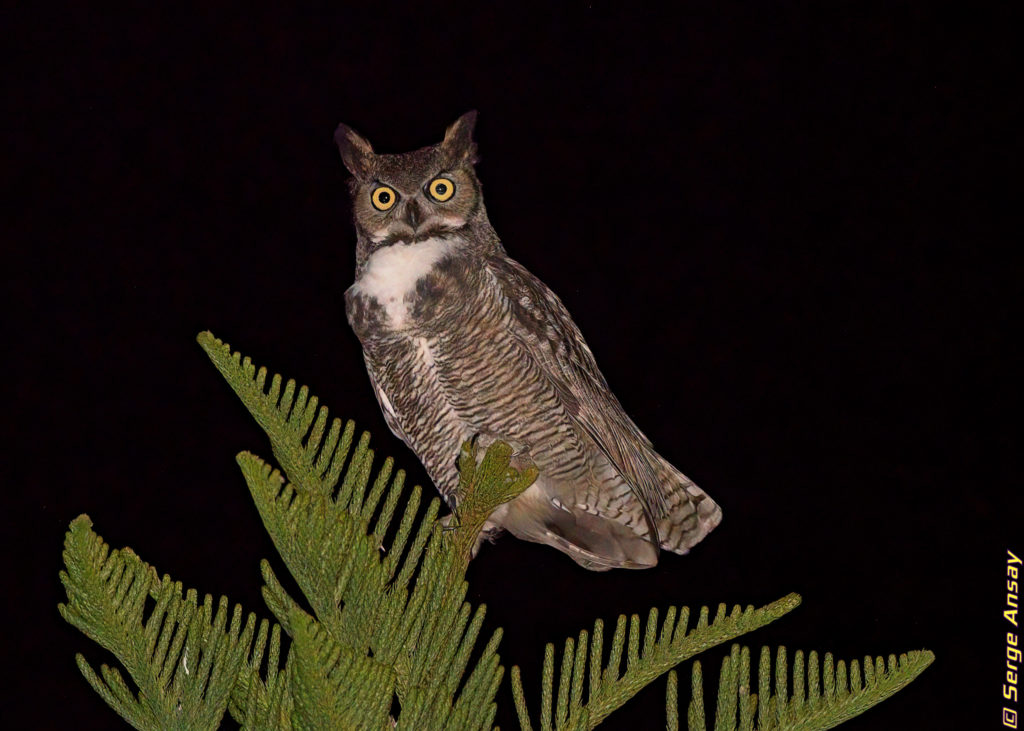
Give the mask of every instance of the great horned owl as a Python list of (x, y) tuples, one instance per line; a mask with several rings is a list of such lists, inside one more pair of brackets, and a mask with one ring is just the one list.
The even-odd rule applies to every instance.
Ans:
[(353, 176), (350, 185), (357, 237), (355, 282), (345, 294), (347, 319), (361, 342), (372, 385), (390, 429), (414, 451), (452, 508), (459, 482), (457, 456), (465, 439), (503, 440), (527, 453), (540, 472), (536, 481), (521, 496), (494, 511), (484, 531), (489, 534), (504, 528), (521, 539), (552, 545), (589, 570), (654, 567), (660, 548), (684, 554), (721, 521), (720, 506), (655, 451), (651, 443), (625, 413), (597, 367), (593, 355), (560, 299), (542, 282), (508, 256), (489, 221), (475, 169), (476, 146), (471, 137), (477, 113), (469, 111), (449, 127), (441, 143), (405, 154), (376, 154), (368, 141), (343, 124), (334, 135), (344, 163)]

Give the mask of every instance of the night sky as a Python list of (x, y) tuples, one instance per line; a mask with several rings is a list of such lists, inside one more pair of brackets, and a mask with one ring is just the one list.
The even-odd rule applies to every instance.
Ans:
[[(7, 629), (8, 667), (16, 676), (2, 715), (39, 728), (116, 728), (117, 718), (77, 673), (75, 651), (97, 666), (110, 658), (57, 615), (63, 533), (82, 511), (112, 546), (129, 545), (162, 573), (266, 616), (257, 562), (274, 554), (233, 457), (244, 448), (271, 459), (268, 441), (194, 341), (207, 328), (268, 369), (307, 384), (334, 413), (371, 432), (378, 456), (390, 455), (433, 495), (424, 469), (384, 423), (343, 309), (343, 292), (353, 281), (355, 240), (344, 170), (331, 137), (342, 120), (387, 153), (440, 142), (445, 127), (468, 109), (478, 109), (479, 174), (492, 223), (509, 253), (561, 295), (616, 395), (658, 449), (721, 504), (724, 522), (688, 556), (667, 555), (653, 571), (588, 573), (552, 549), (502, 537), (469, 567), (470, 599), (488, 606), (484, 636), (503, 626), (502, 664), (520, 664), (536, 710), (543, 649), (601, 618), (675, 605), (764, 604), (796, 590), (803, 606), (743, 643), (833, 652), (845, 660), (929, 648), (938, 659), (912, 686), (843, 728), (998, 728), (1005, 659), (1006, 550), (1024, 555), (1020, 485), (1009, 463), (1018, 441), (1020, 359), (1008, 348), (1022, 271), (1010, 256), (1010, 179), (1019, 177), (1020, 132), (1009, 13), (942, 14), (929, 3), (788, 5), (756, 10), (677, 2), (674, 15), (609, 3), (483, 3), (462, 9), (362, 2), (313, 11), (175, 7), (112, 15), (77, 8), (8, 19), (5, 190), (7, 382), (8, 603), (26, 615)], [(663, 728), (664, 680), (658, 680), (601, 728)], [(501, 728), (518, 728), (507, 682), (498, 695)], [(710, 687), (726, 645), (703, 656)], [(681, 697), (688, 700), (689, 665), (683, 665)]]

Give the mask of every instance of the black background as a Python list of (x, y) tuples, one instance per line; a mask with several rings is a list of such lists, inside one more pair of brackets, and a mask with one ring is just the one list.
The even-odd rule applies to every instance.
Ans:
[[(510, 253), (563, 297), (621, 402), (659, 449), (723, 505), (724, 523), (688, 557), (666, 556), (654, 571), (589, 574), (553, 550), (504, 538), (474, 560), (469, 573), (471, 599), (488, 604), (488, 627), (504, 626), (503, 663), (521, 665), (536, 709), (543, 645), (617, 614), (673, 605), (762, 604), (796, 590), (803, 606), (744, 642), (833, 651), (845, 659), (927, 647), (938, 659), (917, 682), (846, 728), (996, 728), (1002, 704), (1006, 548), (1022, 552), (1020, 486), (1007, 460), (1016, 440), (1017, 389), (1005, 378), (1021, 365), (1009, 356), (1010, 294), (1021, 274), (1008, 255), (1011, 157), (1019, 143), (1010, 108), (1020, 83), (1006, 81), (1012, 58), (1009, 14), (975, 10), (946, 15), (923, 4), (836, 3), (743, 10), (678, 3), (674, 15), (605, 3), (487, 4), (459, 9), (365, 2), (327, 11), (173, 8), (106, 14), (66, 8), (9, 25), (11, 61), (5, 196), (15, 209), (5, 272), (10, 376), (7, 509), (13, 523), (7, 604), (28, 611), (4, 640), (16, 678), (4, 714), (30, 710), (34, 727), (111, 727), (118, 721), (78, 674), (72, 655), (105, 662), (104, 653), (58, 617), (61, 541), (69, 520), (88, 511), (101, 535), (201, 591), (225, 595), (264, 616), (257, 560), (274, 555), (233, 459), (244, 448), (270, 457), (268, 443), (193, 340), (207, 327), (268, 368), (307, 383), (334, 412), (371, 431), (378, 455), (394, 455), (419, 484), (430, 485), (414, 457), (385, 427), (342, 310), (342, 291), (352, 283), (354, 231), (332, 130), (343, 120), (390, 153), (432, 144), (461, 112), (477, 108), (481, 177), (492, 222)], [(664, 683), (660, 680), (605, 724), (608, 729), (662, 727)], [(507, 684), (499, 693), (501, 727), (515, 728)]]

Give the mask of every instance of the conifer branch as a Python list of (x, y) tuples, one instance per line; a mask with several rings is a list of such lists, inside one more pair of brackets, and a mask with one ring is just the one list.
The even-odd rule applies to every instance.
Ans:
[[(59, 608), (65, 619), (117, 656), (137, 690), (115, 669), (102, 665), (98, 674), (79, 654), (76, 659), (85, 678), (108, 703), (136, 728), (213, 729), (227, 710), (247, 730), (350, 727), (428, 729), (491, 729), (496, 713), (495, 697), (504, 673), (497, 650), (502, 630), (494, 630), (476, 662), (470, 662), (487, 610), (467, 603), (466, 567), (481, 529), (495, 507), (516, 497), (537, 478), (534, 465), (513, 460), (509, 446), (495, 441), (481, 458), (474, 443), (463, 445), (455, 515), (442, 527), (436, 497), (421, 511), (421, 488), (405, 489), (403, 473), (387, 458), (375, 474), (368, 433), (355, 440), (355, 424), (332, 419), (307, 388), (268, 374), (206, 332), (198, 341), (270, 438), (273, 453), (290, 479), (247, 451), (237, 458), (262, 520), (315, 615), (310, 615), (284, 589), (266, 560), (261, 563), (264, 599), (280, 624), (259, 623), (251, 613), (243, 626), (240, 606), (229, 616), (227, 599), (199, 601), (195, 591), (158, 574), (128, 549), (110, 552), (84, 515), (74, 521), (66, 537), (62, 578), (69, 600)], [(801, 599), (795, 593), (760, 609), (719, 606), (713, 622), (705, 606), (689, 631), (689, 609), (671, 607), (661, 624), (654, 608), (643, 625), (638, 616), (618, 618), (606, 664), (603, 622), (564, 641), (555, 693), (555, 646), (546, 646), (541, 684), (540, 729), (592, 729), (652, 680), (688, 657), (768, 623), (794, 608)], [(715, 729), (779, 728), (828, 729), (899, 690), (934, 658), (926, 651), (890, 658), (835, 664), (829, 654), (820, 669), (816, 653), (795, 655), (791, 689), (785, 648), (776, 653), (773, 696), (771, 656), (763, 650), (758, 668), (760, 697), (750, 692), (750, 651), (735, 644), (721, 665)], [(700, 662), (694, 662), (687, 717), (690, 730), (706, 729)], [(522, 728), (533, 731), (518, 666), (511, 672), (513, 697)], [(666, 701), (668, 728), (679, 729), (677, 675), (671, 671)], [(282, 668), (282, 628), (293, 640)]]
[[(887, 662), (881, 657), (864, 657), (863, 666), (855, 659), (848, 664), (841, 660), (835, 663), (830, 652), (825, 655), (823, 668), (819, 667), (818, 654), (812, 650), (806, 662), (802, 651), (796, 651), (792, 673), (792, 692), (789, 687), (788, 659), (785, 646), (776, 650), (774, 685), (769, 648), (762, 647), (758, 671), (758, 694), (751, 694), (750, 649), (734, 644), (722, 663), (717, 704), (715, 729), (723, 731), (816, 731), (832, 728), (860, 714), (899, 691), (921, 674), (935, 658), (929, 650), (911, 651), (900, 656), (890, 655)], [(700, 662), (693, 662), (693, 699), (690, 706), (690, 731), (705, 729)], [(671, 719), (676, 702), (672, 678), (666, 700)]]
[[(265, 526), (283, 560), (313, 609), (316, 616), (336, 642), (356, 652), (364, 653), (373, 646), (374, 628), (380, 603), (387, 599), (385, 589), (391, 579), (392, 569), (383, 562), (379, 542), (364, 521), (359, 520), (328, 496), (298, 490), (262, 460), (248, 453), (238, 455), (238, 461)], [(288, 610), (280, 607), (273, 583), (268, 580), (266, 596), (269, 604), (282, 623), (287, 622)], [(269, 567), (264, 567), (265, 579)]]
[[(337, 485), (351, 448), (355, 429), (354, 423), (349, 420), (343, 428), (339, 418), (332, 419), (328, 430), (328, 407), (318, 407), (318, 400), (305, 385), (296, 391), (296, 382), (289, 379), (282, 390), (283, 378), (278, 374), (273, 375), (268, 389), (266, 367), (256, 368), (248, 357), (243, 357), (207, 331), (197, 337), (198, 342), (252, 415), (270, 438), (274, 455), (293, 484), (308, 492), (323, 495), (330, 495)], [(337, 500), (347, 507), (357, 484), (365, 486), (373, 456), (372, 451), (365, 449), (370, 436), (364, 432), (359, 446), (349, 463), (349, 469)], [(354, 513), (360, 512), (362, 504), (357, 498), (350, 506)]]
[[(242, 455), (239, 460), (265, 521), (279, 548), (320, 618), (328, 618), (340, 631), (324, 635), (357, 639), (361, 642), (338, 646), (350, 653), (371, 651), (379, 662), (393, 664), (395, 690), (401, 702), (403, 726), (410, 728), (481, 728), (496, 711), (493, 701), (502, 672), (493, 649), (501, 633), (496, 633), (453, 707), (452, 702), (483, 620), (484, 608), (478, 608), (470, 624), (470, 606), (464, 602), (466, 583), (449, 581), (463, 561), (440, 541), (440, 532), (423, 528), (435, 524), (435, 508), (423, 518), (403, 565), (423, 559), (413, 588), (390, 581), (392, 572), (384, 567), (373, 535), (360, 523), (361, 530), (322, 527), (331, 520), (344, 525), (355, 520), (332, 507), (330, 498), (300, 492), (282, 482), (280, 475), (251, 455)], [(284, 592), (267, 563), (263, 562), (266, 601), (293, 637), (301, 629), (294, 624), (298, 605)], [(351, 595), (339, 586), (330, 587), (331, 576), (356, 583), (359, 606), (353, 602), (337, 606), (336, 597)], [(354, 606), (363, 608), (352, 622), (347, 619), (346, 611)], [(351, 627), (363, 617), (363, 637)], [(337, 563), (341, 561), (351, 561), (352, 569)], [(298, 711), (308, 714), (312, 706), (307, 705)]]
[(311, 616), (296, 608), (290, 622), (295, 631), (293, 638), (293, 654), (295, 658), (292, 677), (292, 689), (294, 701), (293, 724), (296, 729), (333, 729), (356, 728), (384, 729), (387, 724), (396, 681), (394, 669), (362, 653), (355, 653), (335, 642)]
[[(450, 524), (450, 539), (453, 544), (452, 550), (468, 564), (478, 535), (495, 508), (515, 498), (532, 485), (539, 473), (536, 467), (531, 464), (522, 469), (510, 467), (513, 450), (508, 444), (498, 441), (491, 445), (478, 465), (478, 447), (474, 441), (468, 441), (462, 445), (458, 461), (460, 481), (455, 518)], [(475, 495), (475, 499), (467, 502), (462, 498), (469, 494)]]
[[(252, 657), (247, 660), (232, 691), (229, 707), (230, 715), (248, 731), (290, 731), (293, 706), (291, 690), (292, 658), (290, 653), (283, 669), (280, 665), (281, 635), (281, 624), (274, 624), (268, 645), (266, 638), (266, 626), (262, 624)], [(265, 649), (267, 650), (267, 668), (265, 681), (259, 676)]]
[(666, 731), (679, 731), (678, 687), (677, 671), (673, 669), (668, 674), (666, 698)]
[[(600, 660), (603, 656), (603, 622), (595, 622), (593, 637), (589, 642), (586, 631), (581, 632), (578, 642), (568, 639), (563, 650), (558, 696), (553, 708), (550, 700), (553, 696), (553, 646), (549, 644), (546, 651), (542, 688), (541, 729), (592, 729), (650, 682), (682, 661), (718, 644), (768, 624), (798, 606), (801, 597), (791, 594), (758, 610), (749, 605), (743, 612), (737, 605), (729, 615), (724, 604), (719, 605), (715, 620), (709, 624), (707, 607), (702, 608), (696, 626), (688, 632), (689, 609), (670, 607), (659, 632), (657, 609), (650, 610), (641, 645), (641, 622), (636, 614), (627, 622), (625, 615), (618, 617), (608, 664), (601, 669)], [(583, 674), (589, 662), (590, 667), (589, 690), (586, 705), (582, 701)], [(520, 673), (514, 671), (512, 677), (515, 698), (525, 698), (521, 688), (515, 688)], [(621, 660), (625, 649), (626, 669), (621, 673)]]
[[(455, 699), (484, 617), (484, 606), (473, 612), (465, 601), (464, 556), (439, 528), (435, 500), (415, 527), (416, 504), (409, 505), (396, 541), (403, 545), (383, 559), (367, 519), (354, 516), (329, 496), (307, 493), (285, 482), (280, 474), (251, 454), (242, 453), (238, 460), (265, 524), (319, 618), (316, 631), (341, 652), (353, 654), (372, 652), (375, 661), (394, 668), (394, 690), (401, 703), (400, 724), (408, 728), (489, 728), (497, 709), (493, 701), (503, 672), (495, 650), (501, 635), (496, 631)], [(295, 616), (307, 617), (281, 586), (267, 562), (263, 562), (264, 596), (275, 615), (294, 639), (301, 630)], [(501, 467), (502, 444), (497, 446), (499, 457), (485, 456), (483, 462), (489, 466), (474, 484), (482, 498), (508, 488), (507, 459)], [(349, 595), (361, 603), (365, 638), (346, 625)], [(296, 717), (310, 723), (313, 704), (298, 705), (298, 675), (292, 675)], [(390, 556), (398, 556), (408, 537), (415, 534), (396, 575)], [(326, 656), (322, 653), (307, 658), (304, 677)], [(324, 692), (323, 680), (306, 691), (306, 699)], [(361, 643), (338, 644), (337, 636), (357, 638)], [(473, 509), (478, 495), (470, 491), (466, 503)], [(320, 667), (318, 678), (328, 677), (332, 669)], [(343, 585), (351, 581), (358, 591), (350, 593)], [(330, 621), (339, 632), (328, 632)]]
[(706, 731), (706, 721), (704, 712), (703, 681), (701, 665), (700, 661), (694, 661), (693, 665), (691, 689), (692, 691), (691, 701), (688, 707), (687, 714), (688, 727), (689, 731)]
[[(463, 448), (459, 519), (450, 530), (440, 531), (436, 518), (440, 502), (432, 499), (423, 518), (416, 520), (422, 491), (414, 487), (389, 547), (384, 540), (405, 486), (402, 472), (388, 485), (393, 463), (388, 459), (371, 485), (373, 455), (365, 433), (348, 459), (347, 470), (328, 473), (308, 469), (312, 465), (335, 465), (340, 453), (325, 463), (325, 450), (333, 448), (333, 436), (321, 445), (327, 411), (322, 407), (314, 424), (311, 414), (317, 400), (290, 380), (281, 392), (279, 375), (272, 378), (269, 393), (264, 390), (267, 370), (257, 368), (206, 333), (199, 339), (229, 382), (267, 431), (276, 455), (296, 467), (307, 484), (286, 484), (283, 476), (254, 455), (242, 452), (237, 459), (268, 532), (331, 640), (352, 653), (366, 653), (395, 668), (395, 691), (401, 703), (401, 724), (410, 727), (485, 727), (496, 711), (493, 700), (503, 672), (495, 650), (501, 632), (496, 632), (472, 671), (467, 664), (484, 618), (483, 606), (474, 613), (466, 602), (465, 570), (478, 532), (495, 507), (515, 497), (535, 479), (536, 470), (529, 466), (521, 472), (510, 467), (511, 449), (501, 442), (491, 445), (478, 464), (475, 446)], [(283, 627), (294, 637), (293, 617), (298, 606), (283, 590), (267, 563), (263, 563), (264, 597)], [(347, 451), (355, 427), (350, 423), (338, 444)], [(330, 434), (340, 433), (340, 422), (335, 420)]]
[[(64, 619), (115, 655), (139, 690), (134, 694), (118, 670), (102, 664), (99, 676), (80, 654), (75, 658), (83, 675), (104, 700), (137, 729), (214, 729), (219, 725), (237, 677), (250, 652), (257, 619), (250, 613), (243, 626), (241, 606), (236, 605), (229, 622), (228, 600), (222, 597), (214, 614), (213, 598), (207, 595), (200, 606), (194, 589), (183, 594), (182, 585), (166, 576), (159, 580), (156, 571), (129, 549), (112, 551), (91, 528), (89, 517), (82, 515), (73, 521), (66, 535), (64, 557), (66, 569), (60, 576), (69, 600), (58, 607)], [(266, 621), (262, 622), (260, 635), (266, 637)]]

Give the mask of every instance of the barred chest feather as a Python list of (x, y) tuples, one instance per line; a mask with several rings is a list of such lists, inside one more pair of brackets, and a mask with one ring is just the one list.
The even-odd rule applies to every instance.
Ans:
[(459, 296), (465, 281), (464, 265), (453, 257), (456, 245), (451, 239), (430, 238), (409, 244), (396, 244), (379, 249), (371, 255), (357, 280), (346, 292), (346, 311), (349, 322), (361, 341), (391, 334), (426, 328), (438, 314), (438, 310)]

